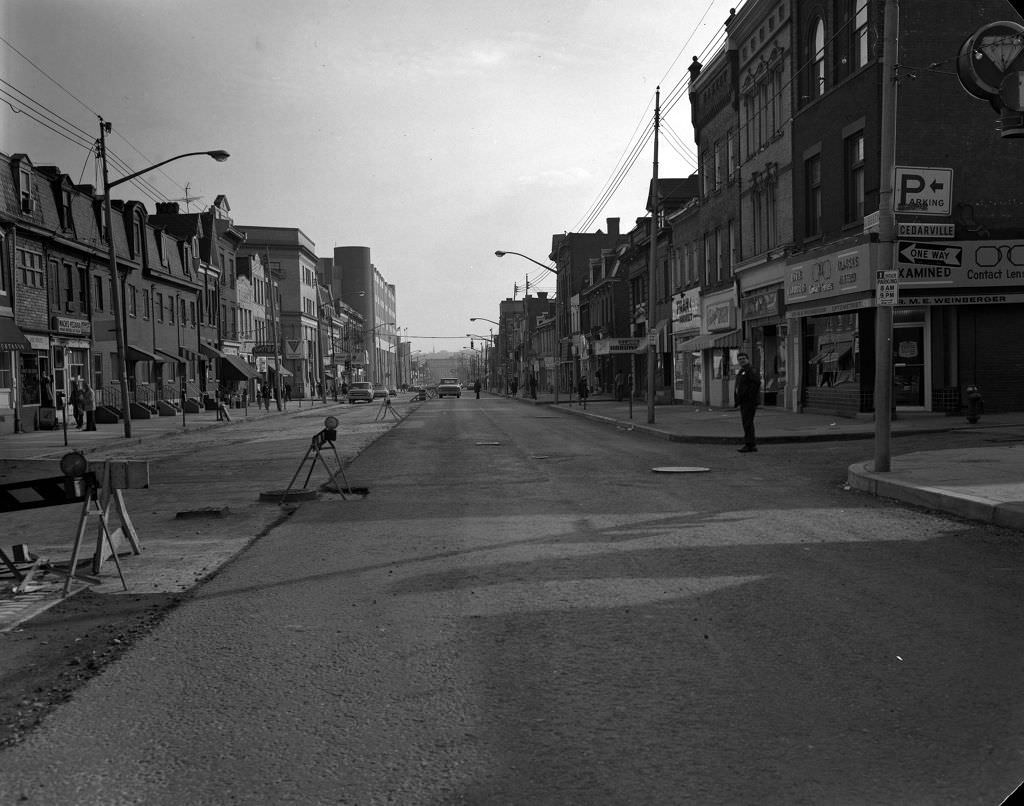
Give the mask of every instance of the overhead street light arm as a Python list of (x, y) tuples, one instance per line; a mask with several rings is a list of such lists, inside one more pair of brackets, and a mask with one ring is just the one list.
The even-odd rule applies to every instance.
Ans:
[(213, 150), (209, 151), (200, 151), (184, 153), (164, 160), (148, 167), (112, 181), (108, 182), (106, 186), (108, 192), (112, 188), (129, 181), (171, 162), (187, 157), (192, 156), (208, 155), (216, 161), (223, 162), (229, 158), (229, 153), (223, 150)]
[(482, 317), (470, 317), (470, 321), (486, 321), (496, 325), (500, 327), (500, 323), (494, 320)]
[(507, 254), (511, 254), (516, 255), (525, 259), (556, 275), (558, 274), (558, 270), (542, 263), (524, 254), (518, 252), (503, 250), (496, 250), (495, 255), (500, 258), (505, 256)]

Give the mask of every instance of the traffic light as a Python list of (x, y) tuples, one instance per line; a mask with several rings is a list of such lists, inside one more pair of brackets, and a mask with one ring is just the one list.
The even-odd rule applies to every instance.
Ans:
[(471, 338), (471, 342), (470, 345), (471, 349), (475, 349), (474, 342)]

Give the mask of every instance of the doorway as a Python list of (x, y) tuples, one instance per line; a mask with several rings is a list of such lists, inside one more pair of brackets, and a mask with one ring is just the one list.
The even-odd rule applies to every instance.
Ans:
[(893, 334), (893, 402), (896, 407), (913, 408), (925, 408), (926, 369), (925, 326), (918, 324), (894, 325)]

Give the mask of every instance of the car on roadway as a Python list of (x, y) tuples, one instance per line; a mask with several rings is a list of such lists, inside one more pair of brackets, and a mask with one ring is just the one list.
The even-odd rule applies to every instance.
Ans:
[(442, 398), (446, 396), (454, 396), (460, 399), (462, 388), (457, 378), (442, 378), (437, 386), (437, 394), (438, 398)]
[(347, 395), (348, 403), (353, 404), (359, 402), (363, 402), (370, 403), (374, 398), (374, 385), (369, 382), (354, 382), (349, 385)]
[(374, 384), (373, 389), (373, 399), (382, 398), (387, 398), (389, 395), (389, 391), (386, 386), (379, 384)]

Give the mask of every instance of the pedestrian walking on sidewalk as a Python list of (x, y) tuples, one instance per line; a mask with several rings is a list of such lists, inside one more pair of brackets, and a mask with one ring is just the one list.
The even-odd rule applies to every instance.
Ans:
[(84, 422), (84, 409), (82, 403), (82, 392), (80, 379), (76, 377), (72, 382), (72, 386), (69, 399), (77, 429), (82, 429)]
[(535, 375), (531, 374), (529, 378), (529, 387), (530, 395), (533, 400), (537, 400), (537, 379)]
[(475, 394), (476, 399), (480, 399), (480, 395), (482, 386), (481, 382), (478, 377), (475, 382), (473, 387)]
[(578, 383), (578, 392), (579, 404), (586, 408), (586, 402), (589, 395), (589, 385), (586, 376), (580, 376)]
[[(88, 380), (83, 380), (82, 387), (82, 407), (84, 411), (86, 424), (84, 430), (89, 431), (96, 431), (95, 413), (96, 407), (94, 390)], [(130, 413), (126, 412), (124, 416), (130, 416)]]
[(744, 445), (738, 452), (757, 452), (754, 419), (758, 403), (761, 383), (761, 377), (755, 368), (750, 364), (749, 355), (745, 352), (740, 352), (737, 357), (740, 367), (736, 377), (734, 392), (734, 406), (740, 409), (741, 419), (744, 435)]
[(625, 378), (622, 372), (618, 371), (614, 377), (615, 396), (617, 401), (621, 402), (625, 393)]

